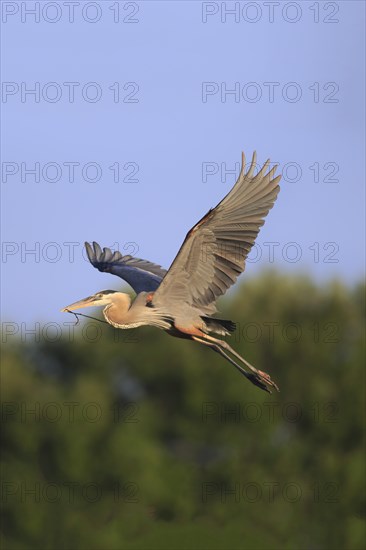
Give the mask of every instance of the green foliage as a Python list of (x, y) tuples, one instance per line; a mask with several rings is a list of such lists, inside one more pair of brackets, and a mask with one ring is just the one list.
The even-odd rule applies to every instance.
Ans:
[(220, 549), (356, 549), (363, 548), (365, 537), (363, 426), (364, 380), (364, 285), (351, 289), (336, 281), (318, 287), (306, 277), (284, 277), (272, 272), (245, 283), (222, 304), (222, 316), (239, 322), (230, 344), (258, 368), (268, 371), (280, 387), (280, 393), (268, 395), (252, 385), (218, 355), (194, 343), (172, 338), (152, 328), (121, 332), (95, 323), (77, 329), (73, 340), (65, 335), (62, 340), (6, 344), (2, 350), (2, 465), (3, 549), (30, 549)]

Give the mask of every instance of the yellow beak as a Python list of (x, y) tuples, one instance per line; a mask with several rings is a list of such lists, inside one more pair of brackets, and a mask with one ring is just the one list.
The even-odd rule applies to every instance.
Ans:
[(73, 303), (68, 306), (67, 306), (61, 310), (61, 312), (65, 312), (83, 308), (88, 307), (95, 305), (99, 305), (98, 302), (99, 300), (94, 297), (95, 296), (91, 296), (86, 298), (79, 301)]

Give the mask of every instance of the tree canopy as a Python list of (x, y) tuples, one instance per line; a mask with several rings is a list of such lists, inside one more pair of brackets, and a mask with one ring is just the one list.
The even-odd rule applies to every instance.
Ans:
[(270, 395), (253, 386), (222, 358), (199, 344), (175, 339), (151, 327), (122, 332), (93, 321), (73, 328), (70, 323), (60, 327), (62, 334), (40, 329), (40, 335), (2, 336), (2, 547), (10, 550), (27, 549), (203, 549), (362, 549), (365, 540), (364, 463), (364, 284), (351, 288), (336, 280), (319, 285), (304, 276), (291, 277), (269, 272), (253, 280), (249, 279), (221, 303), (221, 316), (238, 323), (229, 343), (256, 367), (269, 372), (280, 388), (280, 393)]

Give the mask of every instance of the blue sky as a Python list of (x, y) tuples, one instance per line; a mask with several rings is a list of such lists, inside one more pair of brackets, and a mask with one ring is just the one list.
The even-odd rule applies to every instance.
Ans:
[(65, 321), (59, 308), (103, 288), (120, 288), (118, 279), (94, 270), (81, 255), (84, 240), (96, 240), (103, 246), (113, 246), (168, 267), (189, 228), (230, 189), (236, 179), (233, 171), (243, 149), (249, 157), (256, 148), (260, 164), (269, 157), (286, 169), (279, 198), (259, 236), (257, 249), (246, 269), (249, 277), (270, 266), (289, 272), (307, 272), (321, 281), (337, 275), (350, 284), (364, 276), (365, 129), (364, 124), (364, 40), (365, 6), (363, 2), (296, 2), (286, 3), (238, 2), (120, 2), (117, 14), (117, 1), (75, 3), (73, 18), (64, 2), (13, 2), (2, 2), (2, 236), (2, 312), (4, 321)]

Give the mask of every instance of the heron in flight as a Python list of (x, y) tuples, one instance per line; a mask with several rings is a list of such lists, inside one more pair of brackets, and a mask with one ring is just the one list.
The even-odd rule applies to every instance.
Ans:
[(68, 306), (61, 311), (70, 311), (92, 306), (105, 306), (103, 313), (107, 322), (118, 329), (130, 329), (144, 325), (156, 326), (173, 336), (189, 339), (209, 347), (226, 359), (256, 386), (271, 393), (270, 388), (279, 389), (268, 374), (255, 368), (237, 353), (227, 342), (212, 335), (226, 336), (235, 330), (234, 322), (213, 317), (216, 311), (216, 300), (223, 295), (245, 269), (245, 261), (253, 245), (266, 216), (276, 200), (280, 188), (278, 184), (281, 176), (275, 177), (276, 166), (269, 170), (269, 159), (255, 175), (256, 157), (255, 151), (248, 172), (243, 152), (240, 174), (234, 186), (215, 208), (209, 210), (188, 233), (168, 271), (156, 264), (127, 255), (123, 256), (117, 251), (113, 253), (109, 248), (101, 249), (97, 243), (84, 243), (90, 263), (100, 271), (114, 274), (122, 278), (134, 289), (136, 296), (134, 300), (126, 293), (104, 290)]

